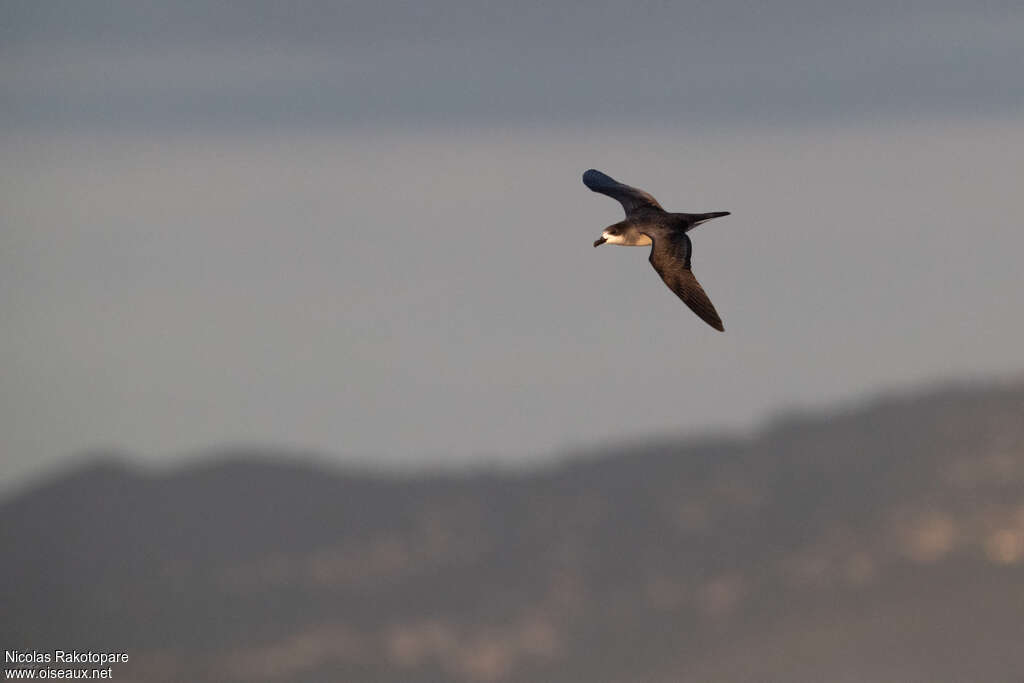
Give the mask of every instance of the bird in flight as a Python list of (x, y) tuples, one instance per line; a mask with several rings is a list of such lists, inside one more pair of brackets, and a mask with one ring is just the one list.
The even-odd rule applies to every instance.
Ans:
[(698, 225), (715, 218), (730, 215), (729, 211), (695, 214), (666, 212), (653, 196), (642, 190), (618, 182), (602, 172), (590, 168), (582, 175), (583, 182), (590, 190), (607, 195), (621, 203), (627, 216), (625, 220), (607, 227), (594, 243), (595, 248), (605, 243), (626, 246), (651, 246), (649, 261), (668, 287), (697, 315), (716, 330), (724, 331), (723, 323), (709, 298), (693, 274), (691, 268), (692, 243), (686, 233)]

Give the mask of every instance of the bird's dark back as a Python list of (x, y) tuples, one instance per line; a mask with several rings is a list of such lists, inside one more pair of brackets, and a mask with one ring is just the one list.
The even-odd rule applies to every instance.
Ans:
[(639, 227), (644, 226), (657, 227), (663, 230), (680, 230), (685, 232), (693, 224), (692, 215), (688, 214), (669, 213), (655, 208), (645, 208), (632, 213), (626, 221)]

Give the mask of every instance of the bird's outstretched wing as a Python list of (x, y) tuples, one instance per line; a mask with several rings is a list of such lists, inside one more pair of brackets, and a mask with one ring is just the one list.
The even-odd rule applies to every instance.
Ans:
[(627, 217), (639, 208), (650, 207), (663, 210), (653, 196), (641, 190), (618, 182), (609, 176), (593, 168), (585, 172), (582, 177), (583, 183), (592, 191), (604, 194), (615, 199), (621, 203)]
[(690, 257), (692, 246), (689, 238), (684, 234), (676, 235), (666, 234), (650, 235), (653, 242), (649, 259), (652, 265), (669, 288), (696, 314), (716, 330), (724, 331), (723, 323), (709, 298), (693, 274), (690, 268)]

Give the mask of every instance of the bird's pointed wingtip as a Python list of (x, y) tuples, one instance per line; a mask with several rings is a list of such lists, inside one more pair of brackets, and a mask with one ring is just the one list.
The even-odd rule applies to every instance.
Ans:
[(593, 191), (608, 194), (608, 188), (619, 185), (616, 181), (606, 174), (596, 169), (591, 168), (584, 172), (582, 176), (582, 180), (583, 184)]

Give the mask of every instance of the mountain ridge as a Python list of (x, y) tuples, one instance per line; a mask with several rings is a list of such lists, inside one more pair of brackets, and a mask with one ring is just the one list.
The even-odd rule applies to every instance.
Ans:
[(0, 502), (0, 546), (12, 551), (0, 568), (0, 607), (15, 619), (0, 620), (0, 641), (29, 650), (63, 646), (126, 649), (135, 656), (121, 672), (135, 680), (571, 681), (679, 680), (1012, 680), (1024, 671), (1016, 637), (1024, 630), (1024, 382), (941, 389), (878, 399), (839, 413), (777, 419), (750, 437), (706, 437), (598, 447), (531, 471), (367, 472), (238, 452), (157, 472), (121, 459), (99, 458)]

